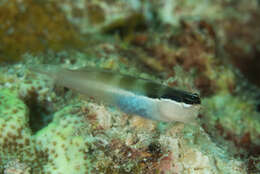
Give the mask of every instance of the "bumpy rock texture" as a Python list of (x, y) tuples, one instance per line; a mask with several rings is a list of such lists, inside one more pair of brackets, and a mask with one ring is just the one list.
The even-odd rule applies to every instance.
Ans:
[[(244, 0), (235, 1), (225, 0), (218, 1), (206, 0), (193, 1), (189, 0), (146, 0), (142, 1), (134, 0), (125, 1), (117, 0), (62, 0), (52, 1), (12, 0), (0, 2), (0, 18), (3, 23), (0, 28), (0, 173), (10, 174), (27, 173), (61, 174), (110, 173), (120, 174), (129, 173), (143, 174), (154, 173), (225, 173), (249, 173), (256, 174), (260, 172), (260, 141), (259, 98), (260, 94), (258, 73), (259, 61), (259, 29), (258, 25), (259, 4), (257, 0), (248, 1)], [(93, 66), (130, 74), (134, 76), (151, 79), (173, 87), (178, 87), (185, 90), (200, 92), (202, 99), (202, 106), (197, 125), (186, 125), (179, 123), (164, 123), (145, 120), (139, 117), (127, 115), (110, 106), (105, 106), (68, 89), (56, 86), (45, 77), (31, 72), (29, 68), (38, 64), (53, 64), (71, 68), (77, 68), (85, 66)]]

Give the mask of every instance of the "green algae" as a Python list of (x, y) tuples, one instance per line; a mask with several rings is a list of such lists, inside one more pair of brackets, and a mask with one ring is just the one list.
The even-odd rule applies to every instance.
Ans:
[[(223, 127), (227, 132), (231, 132), (237, 136), (243, 136), (243, 134), (250, 133), (251, 140), (256, 144), (260, 143), (257, 137), (260, 133), (260, 122), (256, 120), (258, 116), (259, 118), (259, 113), (256, 112), (254, 105), (251, 103), (239, 97), (232, 96), (226, 93), (223, 93), (213, 97), (203, 100), (203, 104), (208, 108), (205, 111), (207, 115), (208, 115), (206, 119), (207, 124), (211, 125), (215, 125), (219, 124), (223, 126)], [(226, 135), (221, 135), (224, 136)]]

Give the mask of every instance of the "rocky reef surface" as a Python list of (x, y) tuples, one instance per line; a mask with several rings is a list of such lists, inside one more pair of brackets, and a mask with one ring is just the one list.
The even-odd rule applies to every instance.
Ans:
[[(1, 0), (0, 5), (0, 96), (0, 173), (9, 174), (84, 174), (88, 173), (121, 174), (129, 173), (144, 174), (156, 173), (161, 174), (175, 173), (206, 174), (256, 174), (260, 172), (260, 107), (259, 98), (260, 94), (258, 73), (260, 44), (259, 17), (259, 1), (233, 0), (222, 0), (217, 2), (210, 0), (159, 0), (153, 1), (125, 0), (64, 0), (50, 1), (14, 0), (9, 1)], [(105, 68), (139, 77), (153, 80), (169, 86), (200, 93), (202, 101), (202, 106), (196, 125), (158, 122), (123, 113), (116, 108), (85, 97), (69, 89), (57, 86), (44, 76), (30, 71), (31, 66), (52, 64), (74, 69), (86, 66)]]

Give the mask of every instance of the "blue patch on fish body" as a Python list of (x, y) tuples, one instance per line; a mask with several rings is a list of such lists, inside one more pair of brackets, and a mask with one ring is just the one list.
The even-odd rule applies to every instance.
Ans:
[(142, 116), (146, 118), (152, 119), (154, 119), (150, 117), (153, 115), (153, 111), (155, 108), (154, 103), (150, 98), (143, 96), (133, 95), (129, 95), (131, 96), (123, 96), (117, 97), (117, 106), (124, 112), (129, 114), (133, 114)]

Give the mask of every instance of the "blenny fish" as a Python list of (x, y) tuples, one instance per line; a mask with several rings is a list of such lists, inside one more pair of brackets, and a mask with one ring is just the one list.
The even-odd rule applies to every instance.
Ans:
[(198, 94), (175, 89), (149, 80), (115, 72), (104, 69), (92, 68), (87, 67), (74, 70), (67, 69), (52, 65), (45, 65), (43, 66), (36, 66), (30, 69), (32, 70), (46, 75), (52, 79), (55, 84), (71, 89), (89, 97), (108, 104), (116, 106), (122, 111), (131, 115), (137, 115), (149, 119), (168, 122), (173, 121), (177, 121), (187, 123), (193, 123), (198, 114), (201, 102)]

